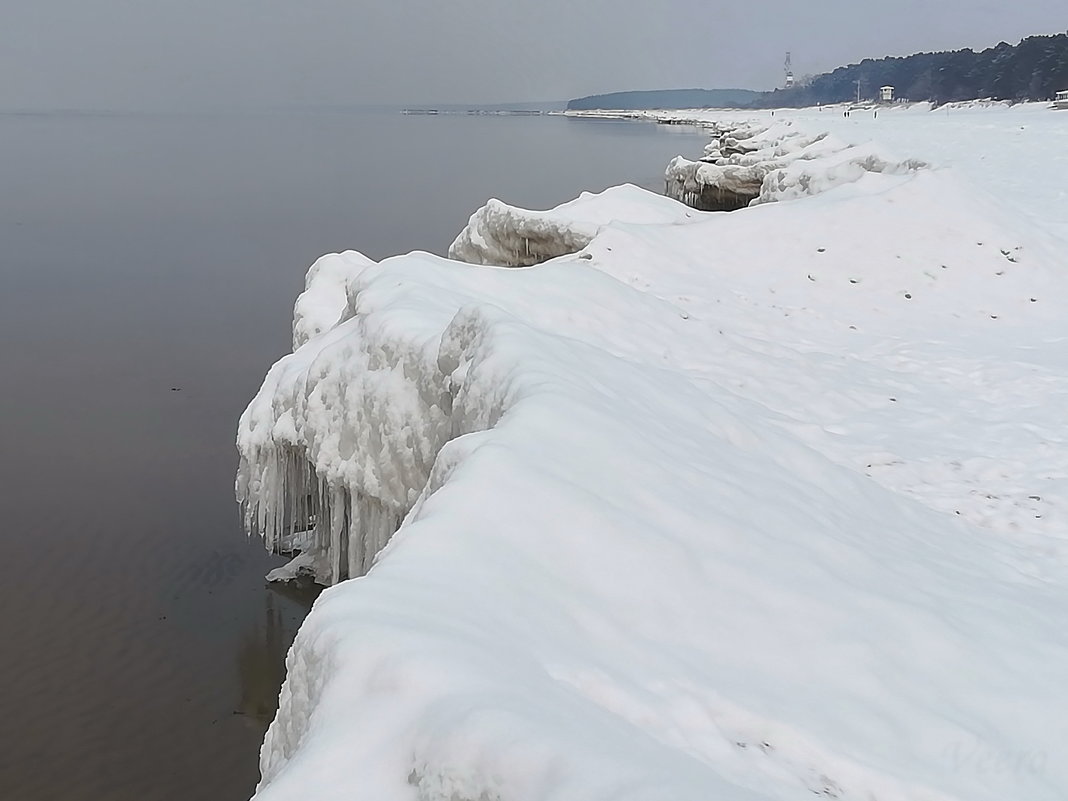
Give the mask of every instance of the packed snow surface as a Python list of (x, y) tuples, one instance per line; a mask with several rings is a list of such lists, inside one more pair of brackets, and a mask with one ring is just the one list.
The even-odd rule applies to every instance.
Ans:
[[(374, 263), (352, 253), (320, 260), (296, 309), (295, 352), (276, 363), (240, 422), (238, 491), (250, 526), (277, 549), (303, 549), (304, 567), (337, 584), (322, 594), (291, 648), (278, 714), (264, 741), (258, 798), (453, 801), (799, 801), (816, 796), (854, 801), (1061, 801), (1068, 793), (1068, 693), (1068, 437), (1068, 330), (1065, 244), (1034, 215), (1017, 216), (947, 169), (845, 170), (836, 150), (803, 166), (821, 188), (730, 213), (700, 213), (631, 187), (581, 199), (549, 212), (523, 212), (492, 204), (476, 214), (452, 253), (484, 266), (415, 253)], [(533, 226), (546, 235), (548, 261), (531, 266), (522, 240)]]

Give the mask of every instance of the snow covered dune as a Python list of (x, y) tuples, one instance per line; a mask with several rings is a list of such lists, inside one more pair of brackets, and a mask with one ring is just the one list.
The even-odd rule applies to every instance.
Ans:
[(491, 204), (475, 215), (451, 253), (474, 264), (416, 253), (375, 263), (351, 253), (319, 263), (296, 310), (295, 351), (274, 365), (240, 422), (238, 492), (250, 527), (273, 547), (305, 547), (304, 566), (336, 585), (321, 595), (289, 654), (279, 712), (264, 742), (258, 799), (352, 799), (442, 801), (794, 800), (818, 796), (856, 801), (1060, 801), (1068, 790), (1068, 767), (1059, 755), (1068, 738), (1068, 633), (1068, 446), (1062, 420), (1068, 405), (1068, 284), (1058, 243), (931, 170), (860, 170), (833, 181), (837, 150), (804, 162), (820, 188), (729, 214), (705, 214), (629, 186), (539, 213)]

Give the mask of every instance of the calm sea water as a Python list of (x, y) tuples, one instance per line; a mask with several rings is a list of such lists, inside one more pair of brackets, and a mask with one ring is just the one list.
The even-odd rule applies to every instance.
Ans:
[(480, 117), (318, 112), (244, 115), (0, 114), (0, 610), (0, 786), (3, 797), (23, 801), (245, 799), (255, 787), (259, 744), (275, 708), (286, 653), (312, 594), (266, 587), (262, 575), (276, 563), (240, 530), (233, 494), (235, 422), (271, 363), (288, 349), (291, 308), (308, 265), (323, 252), (356, 247), (375, 259), (419, 248), (443, 254), (472, 211), (490, 197), (540, 209), (626, 180), (660, 191), (663, 166), (676, 153), (697, 154), (706, 140), (696, 131), (634, 123), (577, 121), (560, 118)]

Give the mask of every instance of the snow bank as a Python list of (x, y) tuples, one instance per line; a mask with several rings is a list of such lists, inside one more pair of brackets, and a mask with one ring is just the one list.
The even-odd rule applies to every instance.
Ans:
[(912, 159), (902, 161), (884, 158), (871, 146), (854, 146), (823, 133), (810, 137), (786, 121), (766, 127), (756, 123), (733, 122), (710, 123), (715, 137), (700, 161), (691, 161), (679, 156), (669, 164), (665, 173), (665, 194), (690, 206), (704, 211), (731, 211), (752, 204), (778, 201), (823, 192), (842, 184), (857, 181), (867, 172), (903, 173), (927, 167), (924, 162)]
[(528, 266), (579, 251), (606, 225), (614, 222), (681, 223), (694, 219), (695, 215), (668, 199), (652, 194), (633, 185), (626, 184), (607, 189), (600, 193), (582, 193), (579, 198), (547, 211), (532, 211), (515, 207), (493, 199), (472, 215), (467, 225), (450, 246), (449, 254), (451, 258), (470, 263), (515, 266)]
[[(1063, 262), (1054, 242), (961, 189), (943, 172), (866, 172), (819, 195), (717, 215), (696, 214), (630, 187), (625, 218), (610, 191), (552, 211), (511, 214), (516, 227), (544, 225), (559, 242), (585, 230), (583, 250), (524, 270), (477, 266), (417, 253), (374, 264), (342, 258), (318, 308), (341, 308), (337, 321), (278, 362), (240, 421), (238, 490), (250, 527), (274, 546), (311, 524), (332, 579), (369, 573), (326, 590), (303, 626), (287, 659), (288, 677), (262, 751), (258, 799), (420, 799), (424, 801), (803, 799), (817, 795), (849, 801), (1060, 801), (1068, 789), (1068, 765), (1058, 755), (1068, 733), (1068, 634), (1068, 447), (1062, 431), (1068, 396)], [(470, 247), (517, 262), (513, 224), (483, 222), (468, 227)]]

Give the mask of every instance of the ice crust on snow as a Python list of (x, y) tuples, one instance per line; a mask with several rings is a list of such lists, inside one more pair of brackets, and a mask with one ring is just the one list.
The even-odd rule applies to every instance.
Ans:
[[(474, 264), (416, 253), (375, 263), (352, 255), (327, 260), (308, 280), (294, 352), (274, 365), (240, 422), (238, 491), (250, 527), (276, 549), (295, 549), (331, 583), (308, 617), (287, 659), (288, 676), (261, 754), (260, 799), (335, 798), (533, 801), (537, 799), (803, 799), (818, 795), (850, 801), (1060, 801), (1068, 787), (1068, 765), (1057, 757), (1068, 736), (1068, 634), (1068, 451), (1061, 418), (1068, 403), (1063, 242), (1003, 211), (941, 170), (854, 170), (840, 148), (796, 161), (810, 177), (806, 188), (731, 214), (704, 214), (628, 187), (624, 215), (611, 191), (547, 212), (478, 212), (451, 253)], [(532, 268), (520, 230), (545, 234)]]

